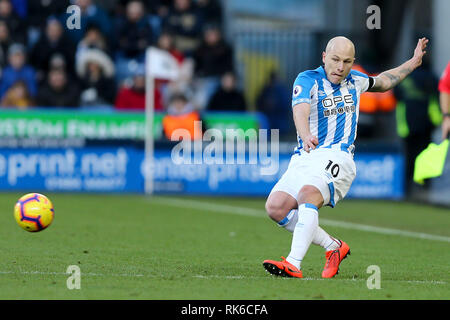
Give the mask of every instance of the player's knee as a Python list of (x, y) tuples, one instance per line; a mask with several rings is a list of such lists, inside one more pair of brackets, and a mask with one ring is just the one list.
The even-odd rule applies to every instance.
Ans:
[(268, 200), (265, 205), (265, 208), (268, 215), (271, 219), (277, 222), (282, 220), (285, 217), (286, 213), (284, 209), (281, 204), (274, 201)]
[(320, 191), (315, 187), (311, 185), (306, 185), (301, 188), (298, 198), (298, 203), (301, 204), (306, 203), (310, 203), (314, 205), (318, 208), (320, 208), (323, 204), (323, 197)]

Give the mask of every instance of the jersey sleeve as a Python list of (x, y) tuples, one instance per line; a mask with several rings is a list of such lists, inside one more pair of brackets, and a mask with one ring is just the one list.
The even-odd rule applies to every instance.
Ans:
[(315, 84), (315, 80), (311, 77), (304, 73), (300, 73), (297, 77), (295, 81), (293, 86), (292, 99), (292, 107), (300, 103), (311, 103), (311, 90)]
[(353, 70), (351, 71), (353, 79), (355, 79), (356, 88), (357, 87), (361, 94), (367, 91), (374, 85), (375, 79), (372, 77), (370, 77), (364, 73), (363, 73), (359, 71)]
[(440, 79), (438, 88), (440, 92), (444, 92), (450, 94), (450, 62), (449, 62)]

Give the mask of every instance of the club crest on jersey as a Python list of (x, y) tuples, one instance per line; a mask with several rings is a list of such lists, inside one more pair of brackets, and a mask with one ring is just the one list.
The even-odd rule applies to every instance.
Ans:
[(293, 96), (296, 97), (302, 92), (302, 87), (300, 85), (296, 85), (293, 90)]
[(352, 90), (355, 89), (355, 85), (351, 82), (349, 81), (351, 80), (347, 80), (347, 88), (348, 90)]

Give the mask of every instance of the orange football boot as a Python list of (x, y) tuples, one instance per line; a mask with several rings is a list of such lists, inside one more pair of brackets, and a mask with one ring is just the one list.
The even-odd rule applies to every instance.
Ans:
[(266, 260), (262, 263), (267, 272), (271, 273), (273, 275), (285, 277), (291, 277), (302, 278), (302, 271), (290, 263), (283, 257), (281, 257), (283, 261)]
[(325, 253), (326, 261), (322, 274), (322, 278), (331, 278), (338, 274), (339, 268), (340, 263), (350, 254), (350, 249), (348, 245), (344, 241), (340, 241), (342, 245), (337, 249), (328, 251)]

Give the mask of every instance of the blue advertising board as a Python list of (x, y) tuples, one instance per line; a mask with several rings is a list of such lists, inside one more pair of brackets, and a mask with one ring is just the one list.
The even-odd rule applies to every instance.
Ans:
[[(144, 193), (144, 176), (151, 168), (145, 165), (143, 150), (131, 147), (86, 147), (88, 148), (58, 149), (0, 149), (0, 190), (11, 190), (97, 192), (121, 192)], [(260, 175), (262, 166), (259, 161), (255, 164), (227, 164), (177, 164), (173, 162), (170, 150), (156, 150), (153, 169), (156, 192), (167, 193), (266, 196), (287, 168), (291, 155), (286, 153), (279, 154), (277, 169), (273, 174)], [(404, 181), (403, 156), (399, 154), (368, 154), (360, 153), (355, 156), (357, 175), (347, 197), (358, 198), (381, 198), (396, 199), (404, 196), (403, 179)]]
[(31, 190), (36, 191), (41, 190), (60, 191), (139, 192), (143, 191), (143, 183), (137, 162), (142, 156), (142, 152), (136, 149), (110, 148), (78, 148), (74, 149), (0, 149), (0, 190)]
[(404, 155), (393, 153), (380, 154), (382, 153), (357, 153), (354, 158), (357, 170), (356, 177), (352, 184), (347, 196), (355, 198), (368, 198), (391, 199), (399, 199), (403, 197), (405, 192), (404, 188)]

